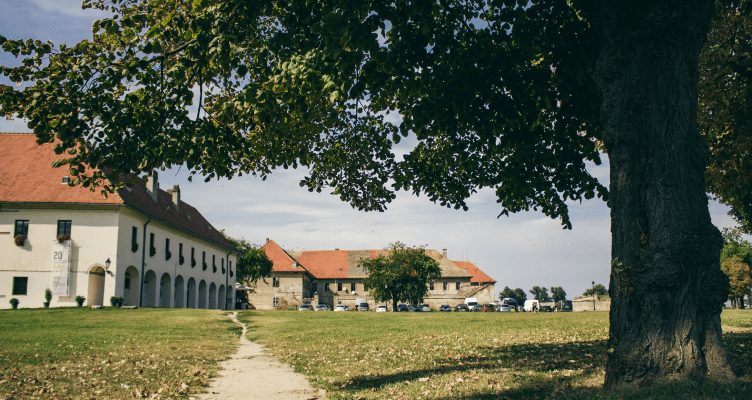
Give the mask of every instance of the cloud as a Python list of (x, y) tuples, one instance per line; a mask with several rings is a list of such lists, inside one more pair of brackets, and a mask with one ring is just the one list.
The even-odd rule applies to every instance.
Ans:
[(45, 11), (48, 12), (56, 11), (68, 16), (75, 17), (100, 18), (106, 18), (109, 14), (99, 10), (89, 9), (82, 9), (82, 0), (31, 0)]

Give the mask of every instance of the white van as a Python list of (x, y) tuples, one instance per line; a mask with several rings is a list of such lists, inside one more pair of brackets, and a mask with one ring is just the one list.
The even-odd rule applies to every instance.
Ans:
[(524, 311), (529, 312), (538, 312), (540, 309), (540, 304), (538, 300), (526, 300), (524, 306)]
[(469, 309), (469, 311), (479, 311), (478, 303), (477, 298), (465, 298), (465, 304)]

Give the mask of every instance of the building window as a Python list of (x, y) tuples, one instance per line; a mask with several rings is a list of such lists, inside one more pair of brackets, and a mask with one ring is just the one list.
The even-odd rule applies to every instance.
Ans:
[(70, 180), (70, 177), (66, 176), (62, 177), (61, 185), (62, 184), (67, 184), (65, 185), (69, 184)]
[(313, 294), (317, 293), (317, 282), (312, 282), (311, 285), (311, 289)]
[(179, 243), (179, 264), (182, 265), (183, 265), (185, 260), (184, 261), (183, 252), (183, 244), (181, 243)]
[(274, 297), (273, 300), (273, 307), (279, 307), (279, 299), (278, 297)]
[(272, 278), (273, 282), (273, 287), (279, 287), (279, 278), (275, 277)]
[(212, 255), (212, 272), (215, 273), (217, 272), (216, 261), (216, 256), (214, 255)]
[(64, 235), (69, 236), (71, 236), (71, 233), (72, 221), (68, 220), (59, 220), (58, 222), (57, 235), (58, 236)]
[(471, 283), (471, 286), (476, 287), (480, 286), (479, 285), (479, 283), (478, 282), (475, 282)]
[(434, 282), (430, 282), (429, 284), (430, 286), (430, 290), (435, 290), (435, 287)]
[(351, 292), (355, 292), (356, 290), (356, 283), (351, 283)]
[(156, 249), (154, 245), (155, 239), (155, 235), (154, 233), (150, 233), (150, 256), (154, 256), (156, 253)]
[(12, 295), (27, 295), (28, 277), (13, 277)]
[(28, 220), (16, 220), (15, 223), (15, 228), (14, 237), (19, 235), (28, 236), (28, 232), (29, 222)]
[(192, 247), (191, 250), (191, 266), (192, 268), (196, 266), (195, 253), (195, 248)]
[(206, 263), (206, 255), (205, 251), (202, 251), (202, 269), (205, 270), (209, 267), (208, 266)]
[(221, 260), (221, 273), (224, 274), (225, 274), (224, 258), (222, 259)]
[(337, 283), (337, 289), (338, 293), (340, 291), (342, 291), (342, 283)]
[(132, 233), (131, 248), (132, 252), (136, 252), (138, 249), (138, 240), (137, 242), (138, 230), (136, 226), (132, 227)]
[(456, 282), (456, 290), (460, 290), (460, 282)]
[(325, 283), (324, 287), (324, 291), (327, 292), (329, 291), (329, 283)]
[(125, 275), (124, 289), (130, 289), (131, 285), (131, 278), (129, 274), (127, 272)]
[(165, 259), (168, 260), (171, 258), (171, 253), (169, 249), (170, 247), (170, 240), (171, 239), (167, 238), (165, 240)]
[(443, 290), (446, 291), (448, 290), (448, 282), (443, 282)]

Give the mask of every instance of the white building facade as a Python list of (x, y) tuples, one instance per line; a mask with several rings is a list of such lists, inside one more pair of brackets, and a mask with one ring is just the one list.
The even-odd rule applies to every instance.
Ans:
[(123, 306), (177, 308), (234, 309), (234, 298), (236, 253), (233, 245), (194, 208), (180, 200), (180, 189), (176, 186), (167, 191), (160, 189), (156, 171), (148, 177), (147, 183), (120, 190), (104, 199), (100, 192), (66, 185), (67, 170), (51, 168), (51, 163), (60, 156), (53, 154), (53, 144), (38, 146), (32, 134), (0, 134), (0, 157), (8, 167), (0, 173), (0, 308), (11, 308), (10, 298), (18, 299), (20, 308), (43, 308), (45, 289), (53, 290), (52, 307), (76, 306), (76, 296), (85, 296), (85, 305), (109, 305), (111, 296), (123, 297)]

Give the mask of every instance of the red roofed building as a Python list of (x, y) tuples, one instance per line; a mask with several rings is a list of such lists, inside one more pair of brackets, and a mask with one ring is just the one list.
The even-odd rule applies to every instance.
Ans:
[[(367, 272), (358, 266), (359, 261), (364, 258), (375, 258), (385, 250), (343, 250), (285, 251), (272, 239), (262, 247), (274, 265), (271, 279), (258, 282), (254, 293), (249, 295), (249, 302), (259, 309), (283, 309), (304, 304), (326, 304), (333, 307), (339, 303), (349, 305), (353, 310), (357, 299), (364, 297), (372, 308), (377, 304), (369, 297), (362, 280), (367, 277)], [(437, 281), (429, 283), (429, 290), (424, 302), (435, 308), (443, 304), (454, 306), (463, 303), (465, 298), (476, 297), (480, 303), (490, 303), (494, 301), (494, 281), (472, 263), (453, 261), (447, 258), (445, 249), (442, 253), (433, 249), (427, 249), (426, 253), (438, 262), (443, 276)]]
[(100, 192), (67, 184), (73, 179), (65, 168), (53, 168), (51, 164), (61, 156), (54, 154), (54, 144), (37, 145), (34, 134), (14, 134), (0, 133), (0, 157), (3, 161), (0, 177), (0, 295), (0, 307), (9, 308), (8, 298), (18, 298), (20, 307), (43, 307), (45, 288), (53, 291), (52, 306), (76, 306), (75, 296), (86, 296), (86, 305), (104, 305), (112, 297), (123, 297), (125, 306), (213, 308), (234, 308), (235, 264), (235, 247), (193, 207), (181, 200), (181, 192), (177, 185), (166, 191), (160, 189), (156, 171), (148, 176), (146, 185), (138, 184), (115, 192), (105, 199)]

